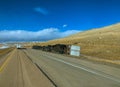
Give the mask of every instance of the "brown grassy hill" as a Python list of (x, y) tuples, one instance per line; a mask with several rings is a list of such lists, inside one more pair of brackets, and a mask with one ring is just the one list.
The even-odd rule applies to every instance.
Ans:
[(53, 40), (49, 41), (45, 43), (41, 43), (40, 45), (57, 44), (59, 43), (64, 44), (75, 44), (80, 46), (81, 48), (81, 54), (88, 55), (86, 56), (91, 56), (103, 59), (116, 60), (120, 60), (120, 23), (119, 23), (109, 26), (97, 29), (87, 30), (89, 31), (82, 32), (75, 34), (72, 35), (64, 38)]

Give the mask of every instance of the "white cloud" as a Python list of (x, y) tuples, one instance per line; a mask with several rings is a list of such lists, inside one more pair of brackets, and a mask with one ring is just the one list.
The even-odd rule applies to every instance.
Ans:
[(48, 13), (49, 12), (45, 9), (40, 7), (36, 7), (35, 9), (34, 7), (34, 11), (35, 11), (44, 15), (47, 15)]
[(67, 24), (64, 24), (63, 27), (64, 28), (68, 26)]
[(81, 31), (75, 30), (68, 30), (66, 31), (61, 33), (63, 37), (68, 36), (79, 32)]
[(58, 31), (60, 30), (56, 28), (47, 28), (49, 29), (45, 29), (34, 32), (33, 31), (19, 30), (6, 30), (0, 31), (0, 41), (45, 41), (54, 39), (59, 38), (60, 38), (76, 33), (81, 31), (75, 30), (69, 30), (62, 32)]

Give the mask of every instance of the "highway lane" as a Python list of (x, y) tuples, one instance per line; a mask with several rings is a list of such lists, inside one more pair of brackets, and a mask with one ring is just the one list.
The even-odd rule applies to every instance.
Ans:
[(44, 75), (36, 66), (36, 65), (32, 63), (30, 59), (25, 55), (23, 51), (15, 49), (7, 58), (8, 59), (4, 62), (0, 68), (3, 67), (0, 73), (0, 87), (54, 87), (54, 86)]
[[(98, 64), (94, 64), (94, 66), (89, 64), (83, 65), (78, 64), (77, 59), (73, 60), (76, 62), (69, 61), (72, 60), (66, 57), (62, 58), (60, 57), (64, 57), (56, 54), (56, 55), (49, 53), (44, 52), (30, 49), (27, 50), (25, 50), (25, 51), (29, 57), (33, 60), (33, 62), (37, 63), (37, 65), (43, 69), (47, 74), (55, 83), (58, 87), (120, 87), (120, 80), (119, 76), (120, 74), (119, 69), (117, 69), (113, 68), (113, 70), (118, 70), (115, 72), (111, 73), (107, 70), (105, 72), (99, 70), (106, 70), (104, 69), (106, 68), (100, 69), (93, 68), (97, 66), (98, 68)], [(114, 73), (118, 74), (116, 75), (114, 75)], [(89, 65), (91, 66), (86, 66)], [(112, 66), (111, 69), (112, 70)]]

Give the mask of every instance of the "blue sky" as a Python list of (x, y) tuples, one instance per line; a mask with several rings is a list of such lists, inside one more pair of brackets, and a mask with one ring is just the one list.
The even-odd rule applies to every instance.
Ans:
[[(40, 41), (53, 39), (62, 37), (78, 32), (91, 29), (93, 28), (97, 28), (109, 25), (120, 22), (120, 0), (0, 0), (0, 40), (2, 41), (21, 40), (19, 41), (28, 40), (38, 40)], [(27, 34), (31, 32), (32, 32), (35, 34), (39, 32), (45, 31), (46, 29), (50, 38), (44, 38), (45, 37), (43, 33), (42, 37), (41, 35), (35, 36), (36, 37), (30, 39), (30, 37), (25, 39), (22, 34), (23, 32)], [(17, 38), (15, 38), (16, 36), (11, 34), (11, 32), (18, 33), (18, 31), (20, 35), (17, 35)], [(55, 33), (54, 38), (51, 34), (51, 28), (52, 30), (52, 34), (53, 32)], [(57, 34), (61, 34), (62, 36), (59, 35), (55, 36)], [(2, 38), (5, 37), (5, 36), (10, 38)], [(46, 36), (47, 37), (47, 33)]]

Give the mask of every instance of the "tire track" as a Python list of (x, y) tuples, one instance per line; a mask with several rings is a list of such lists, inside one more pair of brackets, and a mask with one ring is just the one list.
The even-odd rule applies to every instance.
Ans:
[(45, 77), (55, 86), (53, 87), (58, 87), (54, 81), (47, 75), (48, 74), (44, 72), (44, 71), (37, 63), (33, 62), (32, 58), (24, 51), (23, 52), (28, 58), (40, 71), (41, 72), (42, 72)]
[(17, 51), (17, 55), (18, 63), (18, 82), (17, 87), (24, 87), (24, 83), (23, 72), (21, 60), (19, 53), (19, 51)]

